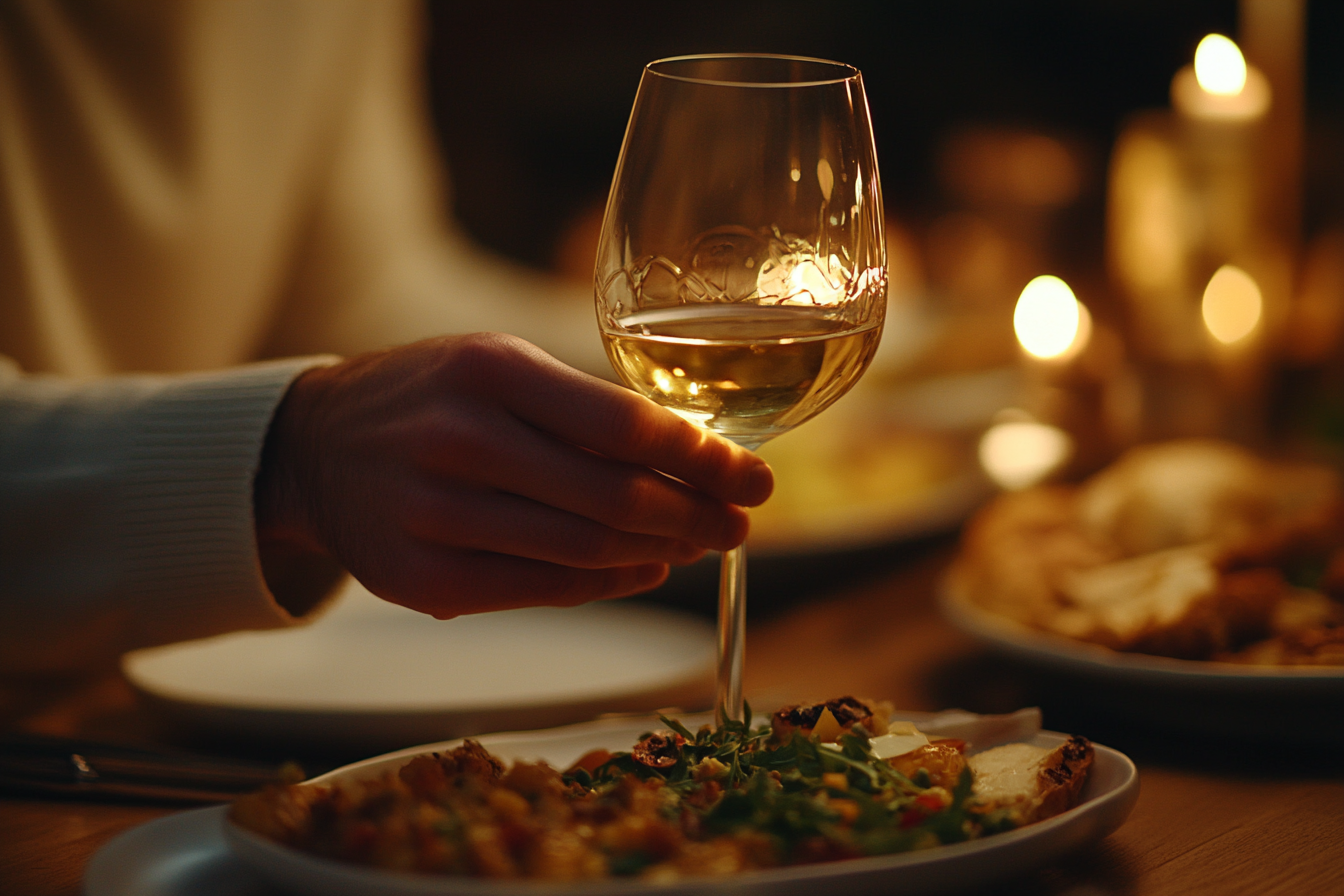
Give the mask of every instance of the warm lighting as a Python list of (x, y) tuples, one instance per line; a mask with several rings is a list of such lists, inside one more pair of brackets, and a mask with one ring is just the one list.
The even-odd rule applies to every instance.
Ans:
[(1004, 489), (1017, 490), (1031, 486), (1039, 482), (1064, 463), (1072, 452), (1072, 441), (1066, 432), (1050, 425), (1028, 421), (1011, 421), (996, 424), (986, 431), (980, 441), (978, 451), (981, 466), (995, 483)]
[(851, 281), (851, 274), (839, 257), (833, 254), (825, 257), (819, 256), (802, 241), (794, 238), (793, 253), (767, 259), (760, 267), (757, 277), (757, 293), (763, 298), (778, 304), (836, 305), (846, 300), (846, 285)]
[(1234, 96), (1241, 93), (1247, 82), (1247, 67), (1243, 55), (1235, 42), (1222, 35), (1211, 34), (1203, 38), (1197, 47), (1194, 59), (1194, 68), (1197, 81), (1200, 87), (1210, 93), (1223, 96)]
[(1043, 275), (1030, 281), (1020, 295), (1014, 313), (1014, 328), (1019, 342), (1025, 351), (1038, 358), (1047, 359), (1061, 358), (1075, 354), (1085, 345), (1090, 335), (1090, 316), (1064, 281), (1055, 276)]
[(1253, 278), (1241, 269), (1231, 265), (1225, 265), (1218, 269), (1208, 283), (1203, 296), (1202, 309), (1203, 320), (1210, 333), (1221, 343), (1229, 345), (1247, 337), (1255, 330), (1262, 316), (1263, 301), (1260, 289)]
[(1223, 35), (1209, 34), (1197, 46), (1193, 65), (1184, 66), (1173, 79), (1171, 93), (1173, 105), (1180, 114), (1194, 120), (1230, 122), (1249, 122), (1262, 118), (1268, 111), (1271, 101), (1270, 83), (1259, 70), (1247, 64), (1241, 51), (1233, 41)]

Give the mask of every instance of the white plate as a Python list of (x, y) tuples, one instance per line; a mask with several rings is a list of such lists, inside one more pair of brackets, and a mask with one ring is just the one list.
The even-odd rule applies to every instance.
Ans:
[(611, 712), (644, 712), (667, 706), (702, 707), (712, 703), (715, 640), (710, 623), (664, 609), (609, 602), (570, 608), (533, 608), (440, 620), (384, 602), (353, 583), (333, 610), (310, 626), (276, 631), (242, 633), (133, 652), (123, 659), (123, 671), (136, 688), (182, 721), (234, 738), (259, 738), (371, 751), (484, 732), (564, 724)]
[(1344, 698), (1344, 667), (1301, 666), (1295, 667), (1272, 667), (1175, 659), (1135, 653), (1125, 653), (1032, 629), (1017, 621), (992, 612), (975, 603), (951, 583), (945, 582), (939, 597), (944, 615), (957, 627), (1006, 654), (1031, 664), (1117, 684), (1257, 696), (1305, 698)]
[[(994, 492), (976, 460), (975, 441), (988, 418), (1002, 405), (967, 408), (967, 400), (988, 391), (1012, 395), (1018, 376), (1009, 370), (1007, 380), (997, 372), (898, 385), (872, 373), (815, 420), (767, 442), (758, 452), (775, 469), (775, 490), (769, 501), (753, 510), (748, 552), (759, 557), (856, 550), (952, 530)], [(969, 419), (932, 419), (921, 407), (946, 411), (959, 408)], [(887, 344), (895, 331), (889, 326), (882, 344)]]
[[(1079, 806), (1059, 816), (1022, 829), (979, 840), (903, 854), (745, 873), (724, 878), (691, 878), (671, 884), (654, 885), (627, 879), (570, 885), (556, 885), (384, 872), (312, 857), (280, 845), (224, 821), (223, 837), (244, 865), (286, 891), (317, 896), (352, 896), (375, 893), (390, 896), (535, 896), (539, 893), (592, 893), (607, 896), (675, 896), (679, 894), (801, 894), (832, 893), (936, 894), (974, 887), (1022, 873), (1115, 831), (1128, 816), (1138, 796), (1138, 775), (1133, 763), (1120, 752), (1096, 745), (1096, 756)], [(609, 720), (553, 730), (481, 737), (481, 743), (505, 760), (542, 759), (563, 768), (592, 748), (627, 749), (656, 721)], [(314, 779), (318, 782), (373, 777), (421, 752), (446, 749), (453, 744), (437, 744), (367, 760)], [(90, 867), (90, 881), (115, 861), (133, 863), (144, 846), (133, 831), (106, 847)], [(1066, 735), (1042, 731), (1031, 742), (1046, 746), (1058, 745)], [(132, 891), (88, 887), (89, 896), (128, 896)]]

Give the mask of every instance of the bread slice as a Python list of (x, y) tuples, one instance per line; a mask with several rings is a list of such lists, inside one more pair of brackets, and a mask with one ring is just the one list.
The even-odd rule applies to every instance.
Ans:
[(985, 811), (1006, 810), (1017, 825), (1024, 825), (1060, 814), (1075, 805), (1094, 756), (1092, 745), (1084, 738), (1075, 736), (1054, 748), (1018, 743), (1002, 745), (968, 757), (968, 763), (973, 775), (973, 799)]

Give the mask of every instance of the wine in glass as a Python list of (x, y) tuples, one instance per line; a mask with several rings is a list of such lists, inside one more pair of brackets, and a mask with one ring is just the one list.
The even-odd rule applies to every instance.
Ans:
[[(762, 55), (713, 55), (666, 58), (646, 65), (639, 85), (606, 209), (595, 272), (597, 314), (607, 353), (625, 384), (667, 408), (752, 450), (819, 413), (852, 386), (870, 363), (879, 341), (887, 302), (881, 193), (867, 105), (860, 73), (851, 66), (818, 59)], [(718, 713), (740, 721), (745, 609), (745, 547), (723, 554), (719, 609)]]

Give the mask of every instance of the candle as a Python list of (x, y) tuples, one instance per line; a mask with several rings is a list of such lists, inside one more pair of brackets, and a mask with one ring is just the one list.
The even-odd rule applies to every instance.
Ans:
[(1013, 328), (1021, 353), (1023, 381), (1022, 409), (999, 420), (984, 435), (979, 447), (980, 463), (990, 478), (1004, 488), (1022, 488), (1055, 474), (1089, 473), (1108, 461), (1132, 436), (1128, 396), (1131, 385), (1119, 340), (1108, 327), (1093, 322), (1092, 315), (1065, 281), (1054, 275), (1040, 275), (1027, 282), (1014, 307)]
[(1265, 117), (1271, 106), (1271, 91), (1268, 81), (1258, 69), (1248, 65), (1236, 43), (1223, 35), (1211, 34), (1201, 40), (1197, 48), (1193, 64), (1185, 66), (1176, 73), (1171, 86), (1172, 105), (1179, 114), (1191, 119), (1209, 122), (1240, 123), (1255, 122)]
[(1273, 110), (1269, 81), (1227, 36), (1212, 34), (1201, 40), (1192, 62), (1176, 73), (1171, 86), (1172, 112), (1151, 112), (1135, 119), (1122, 134), (1112, 155), (1108, 219), (1108, 248), (1113, 275), (1130, 308), (1134, 350), (1141, 362), (1144, 435), (1149, 438), (1216, 434), (1254, 441), (1263, 431), (1264, 380), (1276, 334), (1282, 329), (1291, 273), (1291, 257), (1267, 207), (1263, 158), (1264, 140)]

